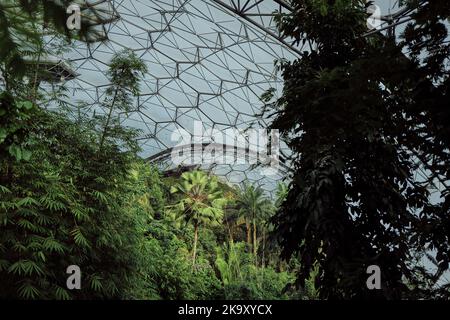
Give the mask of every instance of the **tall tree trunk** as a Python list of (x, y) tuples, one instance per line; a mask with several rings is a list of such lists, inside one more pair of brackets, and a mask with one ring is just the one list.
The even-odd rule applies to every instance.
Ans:
[(246, 232), (247, 238), (247, 242), (250, 248), (252, 244), (251, 241), (251, 227), (250, 223), (247, 219), (245, 220), (246, 226)]
[(265, 237), (266, 231), (265, 233), (265, 229), (263, 226), (263, 232), (262, 239), (263, 243), (262, 252), (262, 266), (264, 269), (265, 265), (265, 253), (266, 241)]
[(227, 227), (229, 234), (230, 242), (233, 243), (234, 241), (233, 234), (229, 223), (227, 219), (226, 221), (225, 219)]
[(193, 253), (193, 263), (192, 267), (194, 270), (196, 258), (196, 253), (198, 237), (198, 222), (196, 222), (194, 226), (194, 236)]
[(255, 264), (257, 267), (257, 233), (256, 224), (256, 220), (254, 217), (253, 222), (253, 252), (255, 259)]
[(101, 151), (103, 147), (107, 133), (109, 124), (111, 120), (112, 115), (116, 100), (117, 99), (118, 89), (116, 89), (114, 95), (109, 111), (104, 129), (100, 140), (99, 151)]

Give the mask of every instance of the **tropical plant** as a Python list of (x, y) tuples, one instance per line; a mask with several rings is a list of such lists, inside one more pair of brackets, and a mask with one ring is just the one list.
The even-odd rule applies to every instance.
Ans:
[(220, 278), (225, 286), (230, 284), (234, 282), (239, 279), (243, 281), (242, 275), (240, 270), (242, 261), (241, 255), (245, 254), (243, 248), (245, 244), (241, 242), (241, 243), (228, 242), (230, 243), (225, 244), (221, 247), (216, 247), (216, 256), (215, 265), (220, 273)]
[(153, 220), (147, 227), (146, 233), (147, 237), (144, 255), (148, 268), (147, 272), (142, 274), (143, 279), (156, 295), (156, 299), (211, 299), (215, 298), (220, 287), (219, 281), (215, 275), (212, 267), (205, 259), (197, 259), (196, 272), (192, 274), (192, 256), (188, 249), (189, 243), (183, 236), (184, 232), (163, 220)]
[(253, 226), (252, 235), (253, 235), (252, 248), (256, 264), (258, 246), (257, 241), (257, 226), (265, 222), (273, 212), (273, 205), (269, 198), (264, 194), (264, 190), (258, 186), (258, 187), (249, 184), (245, 184), (239, 189), (236, 201), (236, 205), (239, 211), (241, 217), (245, 218), (247, 229), (247, 236), (249, 233), (251, 224)]
[[(449, 120), (448, 103), (449, 82), (448, 57), (448, 27), (442, 22), (450, 16), (449, 1), (408, 1), (409, 10), (416, 11), (399, 44), (396, 39), (374, 32), (368, 36), (366, 1), (342, 0), (338, 1), (308, 0), (291, 2), (295, 11), (289, 16), (280, 16), (279, 22), (280, 30), (285, 36), (294, 38), (297, 44), (309, 44), (312, 49), (303, 52), (300, 58), (294, 61), (282, 61), (279, 65), (284, 78), (284, 91), (282, 97), (272, 104), (275, 118), (272, 127), (280, 130), (293, 152), (292, 159), (294, 172), (288, 195), (272, 222), (286, 258), (299, 255), (302, 262), (299, 267), (298, 283), (303, 289), (313, 270), (317, 267), (316, 286), (322, 298), (402, 298), (423, 296), (423, 292), (406, 287), (405, 282), (417, 284), (423, 280), (417, 278), (416, 265), (410, 263), (415, 253), (424, 249), (440, 252), (436, 256), (440, 266), (437, 274), (449, 267), (450, 255), (448, 234), (449, 218), (449, 192), (446, 186), (441, 194), (445, 201), (437, 204), (428, 191), (438, 180), (445, 186), (449, 180), (449, 143), (447, 126), (443, 122)], [(367, 267), (374, 264), (383, 270), (383, 290), (369, 291), (365, 285)], [(418, 170), (428, 170), (426, 182), (416, 178)]]
[(281, 182), (277, 184), (277, 187), (275, 191), (275, 204), (274, 202), (275, 208), (280, 208), (287, 197), (289, 191), (287, 183)]
[(222, 192), (219, 186), (217, 177), (209, 175), (202, 171), (195, 171), (182, 173), (181, 181), (175, 185), (171, 187), (171, 193), (179, 195), (179, 199), (177, 204), (169, 208), (182, 215), (186, 222), (192, 223), (194, 230), (194, 240), (192, 254), (192, 265), (195, 266), (199, 226), (204, 225), (217, 225), (221, 223), (223, 218), (223, 208), (226, 202)]
[[(147, 71), (146, 64), (140, 59), (136, 55), (132, 50), (125, 50), (115, 55), (111, 61), (107, 74), (111, 83), (106, 92), (106, 96), (105, 100), (101, 105), (106, 111), (104, 116), (95, 116), (101, 131), (99, 142), (99, 150), (102, 151), (105, 142), (108, 138), (117, 139), (120, 137), (121, 141), (125, 143), (127, 147), (137, 148), (134, 134), (130, 136), (131, 128), (123, 128), (120, 119), (121, 113), (127, 114), (132, 109), (134, 96), (138, 95), (140, 90), (140, 82)], [(136, 135), (139, 132), (135, 131)]]
[[(81, 298), (116, 298), (141, 285), (136, 280), (139, 270), (145, 269), (140, 254), (140, 241), (144, 239), (144, 232), (150, 210), (137, 200), (131, 209), (128, 203), (143, 197), (140, 175), (147, 175), (141, 169), (133, 171), (133, 164), (137, 164), (136, 149), (129, 144), (135, 133), (124, 128), (119, 130), (109, 131), (107, 135), (91, 122), (79, 120), (75, 122), (65, 115), (46, 111), (29, 102), (20, 102), (8, 92), (1, 95), (1, 105), (11, 112), (2, 114), (2, 132), (0, 168), (0, 187), (2, 195), (0, 199), (0, 227), (1, 259), (0, 278), (4, 288), (0, 295), (6, 297), (56, 299)], [(74, 263), (82, 268), (85, 290), (70, 292), (65, 289), (65, 269)], [(98, 145), (104, 135), (102, 149), (99, 153)]]
[[(96, 145), (92, 140), (96, 133), (59, 115), (42, 111), (34, 115), (30, 138), (34, 143), (29, 147), (32, 154), (29, 160), (18, 161), (8, 158), (1, 160), (0, 186), (2, 193), (0, 204), (0, 227), (1, 259), (0, 277), (2, 284), (1, 297), (10, 297), (52, 299), (81, 298), (117, 298), (132, 285), (131, 280), (138, 265), (137, 247), (145, 218), (145, 210), (131, 210), (126, 206), (131, 194), (135, 194), (134, 184), (129, 182), (130, 154), (118, 150), (117, 146), (108, 145), (102, 157), (98, 157)], [(69, 265), (78, 265), (82, 269), (84, 290), (68, 292), (65, 285), (66, 276), (65, 271)]]

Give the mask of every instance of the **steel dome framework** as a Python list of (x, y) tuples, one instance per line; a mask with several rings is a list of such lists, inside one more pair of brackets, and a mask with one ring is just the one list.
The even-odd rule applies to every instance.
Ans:
[[(87, 41), (75, 41), (61, 57), (70, 67), (70, 72), (78, 76), (67, 79), (61, 78), (69, 96), (65, 102), (74, 106), (83, 106), (83, 111), (88, 115), (103, 113), (102, 105), (109, 82), (106, 76), (109, 62), (113, 55), (125, 49), (131, 49), (147, 64), (148, 71), (141, 84), (141, 92), (134, 102), (133, 112), (121, 116), (123, 125), (140, 129), (142, 133), (138, 140), (143, 150), (142, 156), (167, 169), (174, 169), (170, 157), (158, 157), (159, 154), (167, 154), (177, 143), (171, 135), (176, 131), (182, 129), (193, 134), (195, 121), (200, 122), (204, 130), (215, 130), (221, 133), (230, 128), (245, 130), (251, 127), (266, 128), (268, 120), (257, 116), (263, 109), (262, 94), (272, 88), (279, 94), (283, 85), (274, 65), (275, 60), (296, 58), (299, 51), (278, 33), (274, 19), (277, 13), (289, 14), (290, 6), (282, 0), (109, 0), (92, 1), (75, 1), (82, 9), (82, 22), (93, 26), (96, 37)], [(223, 176), (231, 183), (239, 183), (247, 180), (260, 185), (268, 191), (273, 190), (276, 182), (286, 176), (287, 166), (283, 165), (268, 174), (252, 164), (238, 162), (234, 163), (201, 165), (206, 169), (211, 169), (217, 174)], [(47, 84), (47, 90), (54, 92), (60, 83)], [(47, 45), (59, 41), (49, 37)], [(236, 151), (236, 158), (244, 155)]]
[[(287, 1), (281, 0), (76, 0), (82, 11), (82, 22), (95, 29), (95, 37), (86, 41), (76, 41), (59, 59), (71, 66), (63, 71), (77, 76), (62, 80), (69, 93), (66, 103), (73, 105), (82, 105), (86, 114), (106, 112), (101, 108), (109, 82), (106, 76), (109, 62), (113, 55), (125, 49), (131, 49), (147, 64), (148, 71), (141, 85), (141, 94), (135, 99), (133, 112), (120, 116), (124, 125), (140, 129), (143, 133), (139, 138), (143, 157), (168, 169), (173, 169), (169, 153), (177, 142), (171, 139), (174, 132), (181, 129), (192, 133), (194, 121), (200, 121), (205, 130), (212, 129), (222, 132), (230, 128), (245, 130), (251, 127), (265, 128), (270, 120), (259, 117), (264, 105), (260, 97), (269, 89), (274, 90), (276, 95), (282, 91), (282, 80), (274, 65), (274, 61), (282, 59), (296, 59), (305, 48), (293, 47), (291, 39), (284, 38), (278, 31), (275, 21), (276, 14), (291, 14), (292, 9)], [(232, 183), (251, 181), (270, 191), (274, 189), (276, 182), (287, 176), (288, 166), (282, 163), (275, 172), (268, 174), (250, 164), (241, 164), (237, 163), (208, 165), (206, 169), (212, 169)], [(390, 23), (397, 23), (400, 15), (395, 19), (385, 19)], [(46, 88), (55, 92), (55, 84), (49, 84)], [(289, 152), (281, 142), (282, 152)], [(47, 45), (52, 45), (53, 38), (49, 37)]]

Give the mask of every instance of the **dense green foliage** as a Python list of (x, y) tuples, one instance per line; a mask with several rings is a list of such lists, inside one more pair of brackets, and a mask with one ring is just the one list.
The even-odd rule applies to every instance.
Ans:
[[(344, 0), (292, 0), (294, 15), (280, 17), (279, 24), (283, 33), (294, 38), (298, 44), (310, 43), (313, 48), (296, 61), (280, 63), (285, 82), (283, 97), (272, 104), (275, 116), (273, 128), (279, 128), (293, 151), (294, 174), (287, 198), (273, 220), (285, 256), (299, 255), (301, 259), (297, 282), (302, 288), (313, 270), (318, 270), (315, 282), (322, 298), (408, 298), (449, 296), (449, 285), (435, 285), (444, 271), (449, 269), (450, 255), (449, 192), (448, 183), (441, 184), (434, 197), (430, 192), (434, 184), (449, 181), (449, 146), (448, 133), (449, 107), (448, 30), (444, 22), (450, 15), (448, 1), (426, 1), (413, 16), (399, 40), (376, 33), (366, 37), (366, 1)], [(366, 270), (371, 264), (381, 267), (383, 280), (382, 290), (368, 290), (365, 284), (367, 277)], [(438, 270), (432, 274), (417, 264), (416, 255), (433, 255)], [(418, 170), (427, 170), (428, 179), (417, 179)], [(416, 8), (420, 1), (407, 1), (411, 8)]]
[(184, 172), (181, 177), (181, 183), (171, 186), (171, 193), (180, 195), (180, 198), (176, 200), (178, 202), (172, 207), (176, 214), (181, 215), (186, 222), (192, 222), (194, 229), (194, 239), (192, 259), (194, 268), (195, 266), (199, 227), (202, 225), (220, 225), (223, 218), (223, 212), (222, 208), (227, 201), (223, 197), (216, 177), (210, 177), (202, 171)]
[[(137, 157), (136, 130), (121, 126), (118, 116), (129, 109), (133, 94), (138, 93), (140, 77), (146, 70), (141, 61), (131, 52), (122, 52), (111, 60), (109, 75), (112, 85), (107, 91), (102, 107), (107, 111), (104, 116), (74, 118), (69, 114), (44, 110), (39, 105), (6, 91), (1, 94), (1, 115), (2, 131), (0, 169), (0, 297), (31, 299), (92, 299), (96, 298), (145, 299), (286, 298), (282, 291), (293, 280), (288, 271), (278, 272), (271, 266), (257, 267), (251, 258), (250, 249), (238, 243), (240, 259), (227, 261), (229, 268), (239, 268), (238, 277), (233, 282), (222, 277), (221, 248), (234, 245), (232, 238), (227, 237), (224, 215), (234, 210), (233, 199), (239, 194), (239, 190), (202, 171), (187, 172), (179, 176), (163, 178), (158, 170)], [(82, 271), (82, 290), (68, 290), (66, 286), (66, 268), (71, 265), (78, 265)], [(239, 232), (239, 226), (234, 226), (235, 233)]]
[[(70, 120), (64, 115), (33, 108), (32, 119), (27, 136), (29, 159), (20, 159), (8, 154), (2, 158), (1, 166), (0, 231), (0, 263), (1, 297), (54, 299), (81, 298), (193, 299), (210, 298), (280, 298), (285, 287), (292, 279), (288, 272), (276, 272), (273, 267), (257, 268), (252, 255), (241, 243), (234, 244), (227, 237), (221, 214), (214, 216), (214, 225), (208, 215), (217, 213), (211, 208), (195, 207), (202, 216), (190, 216), (178, 224), (171, 214), (174, 207), (189, 206), (189, 199), (174, 197), (169, 191), (186, 183), (185, 177), (191, 175), (208, 176), (201, 172), (188, 173), (179, 178), (167, 180), (169, 184), (161, 177), (158, 171), (137, 158), (133, 152), (123, 150), (115, 139), (110, 139), (98, 150), (104, 128)], [(237, 279), (230, 281), (223, 279), (220, 265), (221, 249), (229, 246), (239, 247), (239, 261), (226, 260), (230, 268), (239, 268)], [(82, 272), (82, 290), (66, 290), (66, 267), (73, 264), (80, 265)], [(198, 231), (198, 257), (192, 270), (196, 219), (203, 226)], [(219, 191), (218, 183), (213, 187)], [(241, 232), (235, 226), (235, 233)], [(210, 185), (212, 177), (207, 178)]]
[(247, 230), (247, 243), (252, 246), (253, 253), (256, 264), (257, 262), (258, 243), (257, 234), (258, 226), (261, 226), (263, 230), (263, 243), (265, 243), (265, 235), (266, 227), (264, 224), (272, 214), (275, 208), (271, 201), (265, 197), (264, 192), (260, 187), (256, 187), (252, 185), (244, 185), (241, 189), (237, 196), (235, 204), (238, 210), (240, 217), (244, 218)]

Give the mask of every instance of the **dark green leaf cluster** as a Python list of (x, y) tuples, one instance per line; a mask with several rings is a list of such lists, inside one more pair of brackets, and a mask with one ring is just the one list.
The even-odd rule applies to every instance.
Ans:
[[(301, 58), (293, 62), (283, 62), (281, 68), (285, 82), (283, 96), (272, 105), (276, 118), (272, 127), (281, 130), (294, 154), (292, 158), (295, 171), (287, 199), (272, 221), (286, 257), (299, 254), (302, 262), (298, 274), (299, 285), (303, 288), (312, 271), (317, 267), (316, 285), (322, 298), (399, 298), (436, 296), (436, 287), (431, 288), (417, 276), (417, 265), (410, 263), (417, 252), (437, 252), (438, 275), (449, 268), (449, 191), (445, 185), (450, 177), (448, 133), (449, 106), (448, 89), (448, 31), (443, 22), (450, 14), (448, 1), (430, 1), (417, 12), (403, 34), (404, 42), (378, 34), (367, 37), (365, 1), (333, 0), (290, 1), (294, 7), (294, 16), (280, 18), (280, 28), (284, 34), (302, 42), (311, 44), (313, 50), (303, 53)], [(367, 279), (366, 268), (371, 265), (379, 265), (383, 273), (383, 290), (369, 291), (365, 284)], [(440, 195), (446, 201), (440, 202), (429, 192), (436, 182), (443, 183)], [(418, 179), (417, 174), (424, 170), (429, 178)], [(409, 5), (417, 7), (418, 1), (412, 1)], [(435, 281), (441, 276), (431, 275)], [(448, 293), (448, 287), (441, 290)]]

